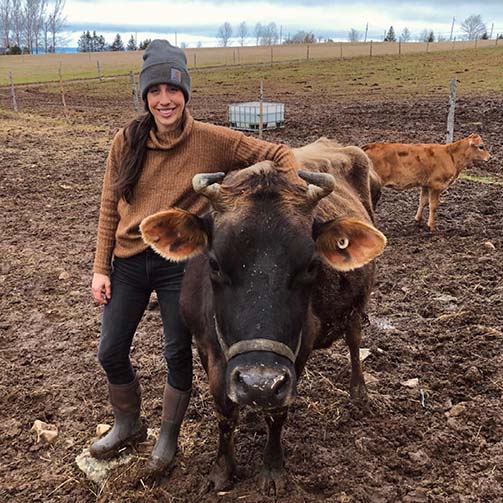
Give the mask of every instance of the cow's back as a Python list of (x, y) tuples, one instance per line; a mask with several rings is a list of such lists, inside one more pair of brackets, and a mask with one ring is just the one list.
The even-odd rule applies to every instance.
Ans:
[(373, 221), (373, 212), (370, 191), (370, 174), (371, 164), (368, 157), (362, 149), (354, 146), (342, 146), (335, 141), (325, 138), (321, 138), (315, 142), (300, 148), (292, 149), (299, 164), (299, 168), (307, 171), (328, 173), (334, 176), (336, 183), (335, 191), (320, 202), (317, 209), (318, 215), (323, 219), (335, 218), (333, 216), (352, 216)]
[(445, 145), (429, 144), (372, 143), (361, 147), (370, 158), (374, 169), (381, 179), (384, 186), (390, 187), (402, 190), (418, 186), (429, 186), (437, 177), (441, 181), (450, 179), (454, 173), (454, 165), (446, 149)]
[[(371, 223), (373, 215), (370, 193), (369, 173), (371, 168), (371, 163), (363, 150), (357, 147), (342, 147), (335, 141), (322, 138), (317, 141), (304, 147), (293, 150), (301, 169), (317, 172), (324, 172), (332, 174), (336, 181), (336, 187), (333, 193), (321, 200), (318, 206), (318, 216), (324, 221), (343, 216), (350, 216)], [(374, 264), (370, 263), (353, 271), (342, 273), (322, 264), (312, 295), (312, 309), (319, 322), (319, 330), (314, 334), (312, 343), (314, 348), (321, 348), (330, 346), (334, 340), (344, 335), (363, 319), (365, 307), (373, 284)]]

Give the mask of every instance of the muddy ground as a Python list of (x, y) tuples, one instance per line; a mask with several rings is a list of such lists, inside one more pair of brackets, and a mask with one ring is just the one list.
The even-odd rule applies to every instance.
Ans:
[[(370, 323), (365, 329), (363, 346), (372, 352), (364, 364), (372, 401), (369, 411), (350, 404), (347, 394), (350, 370), (343, 342), (312, 355), (283, 435), (290, 482), (289, 492), (277, 502), (503, 502), (503, 352), (503, 186), (460, 180), (445, 193), (437, 214), (438, 230), (433, 234), (413, 222), (418, 197), (416, 191), (385, 193), (377, 213), (377, 224), (390, 240), (386, 251), (378, 260), (377, 281), (368, 312)], [(260, 415), (244, 409), (238, 432), (237, 455), (242, 471), (233, 491), (223, 494), (201, 493), (215, 453), (217, 431), (205, 375), (197, 363), (194, 393), (183, 430), (177, 464), (170, 478), (157, 487), (131, 485), (130, 468), (116, 471), (102, 488), (88, 481), (73, 461), (92, 438), (97, 424), (112, 421), (106, 395), (106, 381), (96, 359), (101, 309), (93, 303), (89, 289), (101, 180), (111, 132), (131, 116), (128, 101), (86, 99), (85, 107), (71, 109), (70, 123), (63, 121), (58, 98), (35, 86), (21, 92), (24, 116), (20, 119), (0, 110), (0, 185), (3, 239), (0, 244), (1, 267), (0, 354), (1, 369), (0, 406), (1, 435), (0, 500), (5, 502), (66, 501), (173, 501), (180, 502), (217, 501), (270, 502), (255, 489), (266, 431)], [(447, 100), (429, 97), (346, 100), (278, 92), (273, 98), (286, 102), (286, 128), (265, 136), (297, 146), (325, 134), (349, 145), (372, 141), (426, 142), (443, 140)], [(503, 149), (503, 95), (465, 97), (459, 101), (456, 137), (480, 131), (493, 155), (493, 160), (471, 172), (501, 177)], [(147, 311), (135, 341), (133, 358), (141, 373), (144, 390), (143, 413), (150, 427), (158, 427), (164, 376), (159, 312)], [(190, 105), (196, 118), (224, 124), (228, 96), (207, 100), (198, 92)], [(36, 418), (58, 426), (60, 435), (52, 446), (37, 444), (30, 428)], [(143, 445), (135, 465), (146, 459), (152, 444)], [(69, 92), (67, 102), (76, 104), (82, 96)], [(417, 377), (418, 386), (409, 388), (401, 383)], [(0, 106), (8, 107), (8, 94), (3, 90)], [(233, 102), (241, 99), (233, 89)]]

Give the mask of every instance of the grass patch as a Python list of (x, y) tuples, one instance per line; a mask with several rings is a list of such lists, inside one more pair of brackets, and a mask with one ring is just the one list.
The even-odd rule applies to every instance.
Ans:
[[(231, 103), (235, 98), (237, 89), (240, 96), (247, 95), (252, 99), (257, 99), (260, 80), (264, 80), (265, 99), (279, 99), (293, 95), (308, 95), (324, 99), (352, 101), (361, 98), (368, 100), (402, 98), (420, 95), (438, 95), (447, 96), (450, 79), (455, 76), (459, 79), (458, 94), (489, 94), (503, 90), (503, 45), (497, 48), (477, 49), (398, 56), (357, 57), (345, 59), (332, 59), (282, 63), (271, 66), (257, 65), (244, 67), (192, 70), (194, 97), (201, 93), (204, 97), (221, 96)], [(98, 79), (65, 82), (65, 90), (91, 97), (111, 98), (131, 95), (129, 77), (105, 78), (101, 83)], [(58, 82), (43, 85), (45, 92), (60, 93)]]
[[(249, 89), (255, 97), (258, 92), (258, 82), (264, 78), (268, 95), (279, 94), (288, 86), (288, 92), (308, 92), (323, 96), (347, 97), (360, 96), (399, 96), (415, 94), (446, 93), (450, 79), (455, 75), (460, 82), (459, 94), (474, 92), (480, 93), (500, 92), (503, 87), (503, 44), (497, 47), (385, 56), (358, 56), (347, 58), (332, 57), (328, 58), (276, 63), (272, 66), (265, 64), (238, 67), (191, 70), (196, 94), (199, 89), (207, 95), (233, 95), (236, 86), (245, 91)], [(0, 57), (0, 85), (8, 86), (8, 72), (12, 71), (15, 84), (22, 84), (59, 81), (58, 71), (61, 63), (64, 81), (91, 78), (93, 84), (84, 89), (89, 92), (98, 85), (101, 93), (111, 91), (114, 86), (106, 87), (110, 77), (125, 75), (130, 71), (138, 72), (141, 65), (141, 52), (125, 52), (121, 53), (84, 53), (68, 55), (24, 56), (10, 56)], [(99, 59), (104, 79), (102, 83), (97, 81), (97, 63)]]
[(503, 181), (501, 179), (491, 175), (477, 175), (465, 173), (461, 173), (459, 177), (461, 179), (479, 183), (486, 184), (503, 185)]

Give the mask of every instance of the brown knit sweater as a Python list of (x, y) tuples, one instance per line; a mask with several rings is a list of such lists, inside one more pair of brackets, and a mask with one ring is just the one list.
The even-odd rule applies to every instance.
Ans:
[(207, 202), (204, 197), (195, 193), (192, 188), (192, 177), (198, 173), (228, 171), (243, 168), (263, 160), (273, 160), (280, 169), (288, 170), (298, 166), (292, 152), (286, 146), (269, 143), (227, 128), (195, 121), (186, 109), (182, 128), (176, 132), (162, 133), (151, 131), (142, 172), (131, 205), (120, 199), (114, 185), (125, 147), (124, 130), (119, 131), (113, 141), (106, 165), (101, 202), (95, 258), (93, 272), (110, 275), (112, 256), (129, 257), (144, 251), (148, 246), (142, 241), (139, 226), (144, 217), (174, 206), (199, 214)]

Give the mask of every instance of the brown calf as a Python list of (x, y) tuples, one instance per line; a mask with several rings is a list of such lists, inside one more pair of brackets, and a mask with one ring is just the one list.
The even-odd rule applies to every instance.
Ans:
[(454, 182), (464, 168), (476, 161), (486, 161), (491, 157), (484, 145), (481, 137), (476, 134), (472, 134), (466, 138), (446, 145), (438, 144), (416, 144), (376, 143), (368, 144), (362, 147), (373, 163), (374, 169), (381, 180), (382, 185), (399, 190), (404, 190), (415, 187), (421, 187), (419, 205), (415, 218), (417, 222), (421, 221), (424, 208), (429, 203), (429, 210), (428, 227), (433, 231), (435, 224), (435, 211), (438, 206), (440, 194)]

